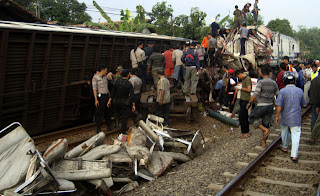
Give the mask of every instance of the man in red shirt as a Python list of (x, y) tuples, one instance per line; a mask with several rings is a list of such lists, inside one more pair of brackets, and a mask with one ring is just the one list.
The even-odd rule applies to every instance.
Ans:
[(165, 67), (166, 71), (165, 72), (166, 78), (168, 78), (173, 74), (174, 68), (174, 64), (172, 60), (172, 56), (173, 48), (172, 46), (169, 46), (169, 49), (164, 52), (163, 55), (165, 57), (166, 63)]
[(278, 73), (276, 81), (278, 85), (279, 90), (285, 87), (285, 84), (283, 82), (282, 77), (284, 73), (286, 70), (286, 65), (287, 67), (286, 63), (283, 62), (281, 63), (279, 69), (280, 67), (280, 72)]

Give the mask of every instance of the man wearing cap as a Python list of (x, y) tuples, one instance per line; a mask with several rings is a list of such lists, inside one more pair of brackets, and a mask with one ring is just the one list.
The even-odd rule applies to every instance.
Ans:
[(198, 55), (198, 53), (194, 48), (196, 44), (188, 42), (187, 44), (186, 42), (187, 47), (189, 44), (190, 48), (182, 55), (181, 60), (186, 66), (186, 73), (184, 85), (183, 89), (183, 93), (187, 93), (191, 85), (191, 94), (196, 94), (196, 90), (198, 82), (197, 73), (200, 69), (199, 53)]
[(311, 80), (312, 70), (311, 66), (312, 62), (312, 60), (308, 60), (306, 64), (306, 67), (304, 75), (305, 80), (304, 91), (304, 98), (306, 105), (303, 106), (306, 107), (309, 102), (309, 95), (308, 95), (311, 84)]
[(210, 31), (213, 37), (215, 37), (216, 34), (219, 34), (220, 30), (220, 27), (218, 23), (216, 23), (216, 21), (213, 17), (211, 20), (211, 23), (212, 21)]
[(157, 86), (157, 100), (156, 98), (157, 106), (157, 115), (165, 119), (164, 120), (163, 126), (168, 126), (169, 122), (170, 103), (170, 83), (168, 79), (164, 76), (164, 71), (162, 70), (158, 70), (158, 74), (159, 80)]
[(152, 68), (152, 75), (155, 87), (156, 88), (159, 79), (158, 75), (158, 71), (164, 69), (166, 63), (166, 59), (165, 58), (160, 52), (160, 50), (158, 46), (154, 46), (154, 51), (152, 55), (150, 57), (148, 61), (147, 75), (148, 74), (149, 74)]
[[(249, 101), (246, 108), (248, 109), (257, 98), (258, 103), (256, 107), (254, 107), (254, 108), (249, 116), (249, 123), (253, 125), (255, 129), (260, 128), (262, 131), (263, 136), (261, 146), (265, 148), (266, 146), (266, 141), (268, 137), (269, 133), (269, 129), (271, 125), (273, 111), (274, 105), (274, 96), (279, 94), (279, 90), (276, 82), (269, 78), (270, 70), (269, 66), (266, 65), (261, 68), (261, 74), (263, 79), (258, 82), (255, 90), (254, 93)], [(259, 118), (262, 118), (262, 122), (258, 121)]]
[(123, 67), (122, 66), (118, 66), (116, 70), (116, 73), (114, 79), (114, 83), (120, 78), (122, 78), (121, 73), (123, 71)]
[(215, 50), (217, 47), (217, 40), (214, 38), (213, 37), (211, 34), (208, 34), (208, 40), (209, 38), (208, 45), (208, 50), (209, 48), (208, 54), (210, 61), (210, 65), (212, 68), (215, 64), (214, 58)]
[(125, 69), (126, 70), (123, 70), (121, 74), (122, 78), (116, 81), (112, 90), (111, 95), (107, 104), (107, 108), (111, 106), (111, 101), (112, 101), (114, 108), (115, 113), (114, 115), (116, 123), (116, 127), (119, 127), (120, 115), (121, 117), (121, 128), (122, 132), (125, 132), (127, 127), (127, 122), (129, 117), (131, 113), (131, 111), (134, 112), (135, 110), (134, 90), (132, 84), (128, 81), (129, 75), (129, 70)]
[(93, 77), (92, 82), (93, 91), (95, 102), (96, 111), (95, 112), (95, 116), (97, 128), (97, 132), (101, 132), (101, 127), (103, 123), (103, 119), (104, 119), (107, 126), (107, 130), (110, 131), (112, 130), (111, 123), (111, 110), (106, 107), (106, 104), (109, 98), (108, 81), (106, 76), (107, 72), (107, 68), (103, 65), (100, 70), (99, 74), (97, 74)]

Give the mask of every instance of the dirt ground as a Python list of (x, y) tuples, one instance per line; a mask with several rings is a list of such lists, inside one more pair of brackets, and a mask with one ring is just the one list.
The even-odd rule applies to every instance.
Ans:
[(260, 130), (255, 130), (251, 127), (251, 131), (252, 136), (244, 139), (238, 138), (241, 129), (230, 126), (208, 116), (204, 116), (202, 112), (198, 119), (194, 122), (188, 123), (182, 118), (170, 118), (170, 127), (179, 129), (190, 130), (200, 130), (208, 141), (206, 142), (204, 152), (193, 160), (172, 168), (166, 173), (153, 182), (140, 181), (140, 186), (133, 191), (127, 193), (126, 195), (210, 195), (214, 195), (219, 192), (213, 189), (211, 185), (226, 185), (225, 178), (222, 174), (225, 172), (236, 172), (235, 163), (239, 161), (249, 161), (249, 157), (245, 154), (254, 150), (255, 146), (260, 145), (262, 134)]

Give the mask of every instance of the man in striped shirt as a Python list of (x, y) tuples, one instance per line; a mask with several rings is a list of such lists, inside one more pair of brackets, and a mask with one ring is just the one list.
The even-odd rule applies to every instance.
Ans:
[[(247, 105), (247, 109), (250, 107), (253, 102), (257, 99), (257, 106), (254, 108), (249, 116), (249, 124), (253, 124), (254, 128), (259, 128), (262, 130), (263, 136), (261, 146), (265, 148), (266, 146), (266, 141), (268, 137), (270, 129), (274, 104), (274, 96), (279, 94), (279, 90), (277, 84), (277, 83), (269, 78), (270, 69), (268, 65), (266, 65), (261, 68), (261, 74), (263, 78), (263, 79), (258, 82), (254, 93), (249, 101)], [(259, 118), (262, 118), (262, 122), (258, 121)]]

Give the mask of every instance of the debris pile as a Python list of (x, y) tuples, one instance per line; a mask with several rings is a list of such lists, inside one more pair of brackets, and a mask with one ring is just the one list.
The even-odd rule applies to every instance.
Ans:
[[(119, 195), (123, 193), (134, 189), (138, 187), (138, 180), (141, 179), (152, 181), (156, 179), (166, 171), (174, 164), (181, 163), (189, 161), (201, 153), (204, 147), (204, 139), (199, 129), (195, 134), (191, 131), (185, 131), (164, 127), (162, 126), (164, 119), (153, 115), (148, 115), (147, 121), (140, 120), (137, 125), (129, 128), (128, 135), (124, 134), (120, 134), (114, 141), (113, 145), (104, 145), (106, 137), (105, 133), (101, 132), (67, 152), (68, 146), (68, 141), (62, 138), (57, 140), (42, 154), (37, 150), (32, 139), (19, 123), (13, 123), (0, 132), (4, 136), (0, 138), (0, 193), (7, 195), (35, 195), (41, 193), (68, 193), (75, 192), (79, 195), (87, 195), (94, 190), (103, 195)], [(9, 132), (10, 127), (13, 130)]]

